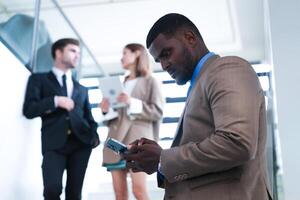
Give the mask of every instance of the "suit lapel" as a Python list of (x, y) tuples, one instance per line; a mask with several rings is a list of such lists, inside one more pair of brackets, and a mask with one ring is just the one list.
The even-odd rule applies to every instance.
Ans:
[[(176, 134), (172, 143), (171, 147), (177, 146), (181, 143), (180, 142), (183, 132), (183, 126), (184, 116), (186, 109), (189, 104), (189, 102), (193, 95), (193, 88), (190, 92), (189, 96), (187, 98), (184, 110), (179, 120), (178, 126), (177, 127)], [(219, 56), (218, 55), (214, 55), (205, 62), (202, 69), (201, 69), (200, 73), (197, 78), (197, 80), (196, 82), (198, 82), (200, 78), (203, 73), (215, 59), (219, 58)], [(197, 83), (195, 83), (195, 87)]]
[(171, 147), (178, 146), (182, 135), (183, 130), (182, 129), (184, 117), (185, 109), (186, 111), (186, 107), (185, 105), (184, 111), (183, 111), (178, 123), (178, 125), (175, 133), (176, 133), (173, 141)]
[(62, 89), (56, 77), (52, 71), (51, 70), (48, 74), (48, 78), (52, 84), (53, 85), (53, 89), (57, 91), (56, 93), (60, 95), (62, 95)]
[(185, 106), (181, 116), (179, 120), (178, 125), (176, 130), (176, 134), (172, 143), (171, 147), (178, 146), (180, 142), (181, 136), (182, 138), (183, 128), (183, 124), (185, 112), (190, 100), (192, 95), (191, 96), (192, 91), (191, 93), (190, 91), (190, 95), (187, 97)]
[(79, 84), (76, 80), (72, 79), (73, 81), (73, 86), (72, 99), (75, 100), (76, 100), (79, 94)]

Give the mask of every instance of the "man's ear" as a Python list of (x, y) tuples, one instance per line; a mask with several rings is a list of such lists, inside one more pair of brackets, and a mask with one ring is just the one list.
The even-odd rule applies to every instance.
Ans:
[(62, 57), (62, 53), (63, 53), (61, 49), (56, 49), (55, 54), (55, 58), (59, 58)]
[(188, 30), (185, 30), (183, 33), (184, 39), (187, 43), (189, 45), (193, 47), (196, 45), (197, 38), (196, 34), (192, 31)]

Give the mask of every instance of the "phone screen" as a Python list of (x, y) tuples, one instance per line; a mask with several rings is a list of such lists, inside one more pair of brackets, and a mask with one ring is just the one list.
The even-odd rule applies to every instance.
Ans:
[(125, 153), (128, 150), (126, 145), (117, 140), (112, 138), (108, 138), (108, 139), (105, 144), (106, 147), (110, 149), (119, 154), (121, 153)]

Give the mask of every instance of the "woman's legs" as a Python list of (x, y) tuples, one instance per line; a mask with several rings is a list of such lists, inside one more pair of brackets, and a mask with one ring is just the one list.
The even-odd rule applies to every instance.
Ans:
[(126, 179), (127, 175), (127, 171), (125, 170), (113, 170), (115, 171), (111, 171), (113, 183), (113, 186), (115, 194), (116, 200), (128, 200), (128, 196), (127, 181)]
[(146, 180), (147, 174), (143, 172), (134, 173), (130, 171), (130, 173), (132, 181), (132, 190), (134, 195), (137, 200), (149, 200), (149, 199), (146, 187)]

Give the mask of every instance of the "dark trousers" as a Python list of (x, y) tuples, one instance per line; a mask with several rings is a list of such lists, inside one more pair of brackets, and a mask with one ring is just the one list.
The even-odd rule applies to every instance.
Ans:
[(91, 152), (91, 148), (84, 145), (73, 136), (69, 136), (69, 137), (66, 143), (61, 149), (45, 152), (43, 156), (42, 171), (43, 175), (44, 189), (44, 196), (45, 200), (60, 200), (60, 196), (62, 192), (62, 179), (64, 170), (66, 169), (67, 175), (67, 179), (65, 191), (65, 200), (81, 200), (81, 192), (84, 178), (88, 162)]

